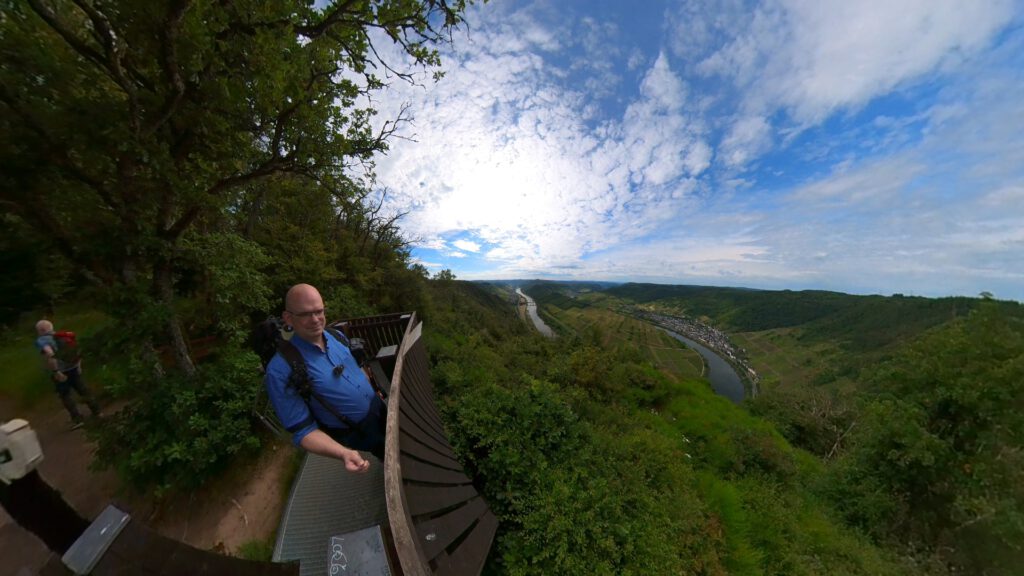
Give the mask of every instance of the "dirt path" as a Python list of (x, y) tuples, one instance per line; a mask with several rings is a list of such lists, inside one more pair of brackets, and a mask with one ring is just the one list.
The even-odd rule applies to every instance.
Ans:
[[(92, 459), (93, 447), (82, 430), (71, 430), (68, 417), (56, 396), (51, 395), (28, 410), (18, 410), (8, 399), (0, 398), (0, 419), (25, 418), (37, 433), (44, 452), (44, 460), (38, 469), (43, 478), (62, 493), (65, 499), (85, 518), (92, 519), (109, 504), (114, 503), (131, 514), (133, 521), (141, 521), (163, 534), (199, 548), (216, 550), (223, 553), (237, 553), (243, 543), (259, 540), (272, 544), (295, 465), (295, 449), (283, 440), (266, 446), (258, 458), (235, 467), (193, 494), (179, 494), (159, 502), (123, 491), (114, 472), (93, 472), (87, 469)], [(0, 576), (19, 576), (36, 573), (49, 559), (50, 553), (37, 538), (14, 523), (4, 510), (0, 511)]]

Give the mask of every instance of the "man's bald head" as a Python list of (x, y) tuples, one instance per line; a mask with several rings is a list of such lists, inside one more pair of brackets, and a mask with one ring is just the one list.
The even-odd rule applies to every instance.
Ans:
[(321, 343), (323, 330), (326, 323), (324, 305), (320, 294), (316, 288), (308, 284), (296, 284), (289, 289), (285, 297), (285, 310), (282, 316), (287, 324), (293, 327), (295, 335), (307, 341), (318, 345)]
[(298, 305), (301, 302), (311, 298), (319, 299), (322, 303), (321, 295), (316, 288), (308, 284), (301, 283), (291, 286), (285, 295), (285, 309), (291, 311), (297, 311)]

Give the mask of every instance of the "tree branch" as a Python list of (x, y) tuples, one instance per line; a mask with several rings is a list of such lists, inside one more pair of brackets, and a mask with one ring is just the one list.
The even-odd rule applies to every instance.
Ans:
[(835, 455), (838, 451), (841, 443), (844, 438), (852, 431), (857, 422), (853, 421), (847, 428), (836, 440), (831, 449), (826, 457), (826, 460), (831, 460)]
[(123, 60), (126, 52), (123, 41), (114, 31), (109, 19), (101, 12), (84, 0), (72, 0), (89, 18), (93, 25), (93, 30), (98, 36), (105, 50), (106, 61), (103, 67), (109, 73), (116, 83), (128, 97), (129, 105), (129, 120), (133, 132), (136, 136), (140, 136), (140, 118), (137, 92), (133, 82), (126, 77)]
[(75, 52), (100, 66), (105, 68), (103, 56), (98, 52), (86, 44), (74, 34), (70, 31), (63, 27), (50, 7), (46, 6), (38, 0), (29, 0), (29, 5), (38, 16), (68, 44)]
[(296, 25), (294, 29), (297, 33), (310, 39), (316, 39), (337, 24), (342, 21), (342, 16), (346, 14), (356, 14), (349, 9), (355, 4), (355, 0), (347, 0), (338, 6), (324, 17), (320, 22), (314, 25)]
[(151, 135), (171, 118), (183, 99), (186, 88), (179, 66), (177, 52), (177, 40), (183, 18), (191, 3), (191, 0), (176, 0), (169, 9), (161, 35), (161, 63), (166, 79), (172, 90), (168, 95), (157, 117), (145, 131), (146, 136)]
[(88, 173), (84, 169), (73, 162), (68, 154), (66, 147), (57, 145), (43, 126), (27, 111), (20, 107), (14, 98), (4, 87), (0, 85), (0, 101), (4, 102), (10, 110), (23, 120), (26, 126), (33, 132), (37, 134), (47, 147), (46, 154), (47, 159), (73, 179), (85, 184), (95, 191), (109, 208), (116, 209), (117, 206), (102, 180)]

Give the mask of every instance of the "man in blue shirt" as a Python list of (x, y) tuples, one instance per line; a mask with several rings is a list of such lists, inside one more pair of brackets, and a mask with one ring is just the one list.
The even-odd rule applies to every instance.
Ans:
[(284, 322), (293, 328), (294, 335), (290, 340), (305, 361), (312, 392), (306, 400), (288, 381), (292, 370), (287, 360), (278, 352), (267, 365), (265, 383), (269, 397), (282, 424), (293, 436), (293, 442), (310, 452), (341, 460), (350, 472), (366, 472), (370, 464), (357, 450), (367, 450), (382, 458), (383, 454), (385, 415), (384, 406), (364, 372), (346, 346), (325, 330), (326, 322), (323, 300), (316, 288), (307, 284), (299, 284), (290, 288), (285, 299)]

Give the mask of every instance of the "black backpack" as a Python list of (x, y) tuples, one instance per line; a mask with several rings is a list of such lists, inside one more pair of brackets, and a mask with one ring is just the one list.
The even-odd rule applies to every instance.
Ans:
[[(289, 349), (294, 349), (293, 345), (284, 337), (283, 333), (292, 331), (291, 327), (285, 325), (281, 319), (275, 316), (271, 316), (257, 325), (251, 334), (249, 343), (251, 348), (259, 357), (264, 371), (272, 358), (278, 352), (282, 352), (282, 356), (292, 364), (290, 359), (291, 353)], [(362, 340), (358, 338), (349, 339), (344, 333), (332, 326), (326, 326), (325, 331), (330, 333), (338, 340), (349, 349), (359, 366), (363, 367), (367, 361), (367, 354)]]

